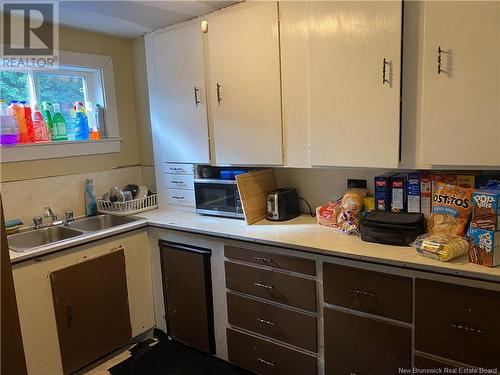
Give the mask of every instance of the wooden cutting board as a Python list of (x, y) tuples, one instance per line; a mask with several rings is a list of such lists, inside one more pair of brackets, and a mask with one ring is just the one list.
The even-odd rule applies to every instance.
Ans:
[(268, 192), (276, 189), (277, 185), (275, 173), (273, 169), (266, 169), (257, 171), (250, 172), (236, 176), (237, 184), (241, 200), (246, 222), (248, 225), (253, 224), (266, 218), (266, 201)]

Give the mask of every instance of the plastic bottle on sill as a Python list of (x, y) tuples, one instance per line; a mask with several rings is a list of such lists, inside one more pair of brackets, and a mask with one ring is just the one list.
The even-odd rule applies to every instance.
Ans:
[(67, 141), (67, 133), (66, 122), (60, 110), (60, 105), (56, 103), (53, 106), (53, 111), (54, 113), (52, 118), (53, 128), (53, 140), (58, 141)]
[(101, 138), (106, 138), (107, 136), (105, 120), (104, 115), (104, 109), (101, 105), (96, 103), (95, 105), (95, 109), (94, 116), (95, 114), (97, 128), (99, 132)]
[(35, 134), (35, 142), (50, 142), (51, 140), (50, 132), (41, 112), (39, 104), (35, 103), (33, 106), (33, 123)]
[(23, 143), (28, 143), (28, 137), (26, 125), (24, 112), (24, 108), (20, 106), (18, 101), (12, 101), (9, 107), (11, 113), (15, 119), (17, 125), (18, 131), (18, 143), (25, 144)]
[(13, 145), (17, 144), (18, 140), (18, 131), (17, 124), (15, 119), (4, 100), (0, 100), (0, 124), (1, 128), (0, 139), (0, 144), (5, 145)]
[(43, 116), (51, 135), (51, 139), (54, 140), (53, 124), (51, 112), (51, 108), (52, 106), (50, 102), (44, 101), (41, 104), (41, 111)]
[(88, 140), (89, 138), (89, 129), (88, 125), (87, 118), (79, 103), (76, 103), (73, 108), (75, 112), (75, 139), (78, 140)]
[(27, 143), (31, 143), (35, 142), (35, 134), (32, 119), (32, 113), (31, 108), (27, 103), (26, 101), (21, 101), (20, 104), (24, 111), (25, 120), (27, 131)]

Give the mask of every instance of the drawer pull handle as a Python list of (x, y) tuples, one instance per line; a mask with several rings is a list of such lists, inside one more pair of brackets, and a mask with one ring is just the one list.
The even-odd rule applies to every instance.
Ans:
[(258, 357), (257, 360), (258, 361), (270, 367), (275, 367), (275, 363), (273, 362), (268, 361), (260, 357)]
[(256, 282), (253, 284), (257, 287), (272, 290), (270, 289), (274, 289), (275, 288), (271, 285), (264, 284)]
[(182, 196), (172, 196), (173, 199), (182, 200), (184, 200), (184, 197)]
[(351, 289), (348, 291), (357, 295), (367, 296), (374, 297), (375, 297), (375, 293), (368, 291), (356, 289)]
[(480, 329), (477, 329), (463, 325), (456, 323), (450, 323), (450, 327), (457, 329), (462, 330), (466, 332), (481, 334), (485, 332), (484, 331)]
[(176, 184), (181, 184), (184, 182), (181, 181), (171, 180), (171, 183)]
[(271, 321), (259, 318), (257, 318), (257, 322), (261, 323), (275, 327), (276, 325), (276, 323)]
[(260, 261), (266, 263), (272, 263), (273, 261), (272, 259), (263, 257), (254, 257), (255, 260)]

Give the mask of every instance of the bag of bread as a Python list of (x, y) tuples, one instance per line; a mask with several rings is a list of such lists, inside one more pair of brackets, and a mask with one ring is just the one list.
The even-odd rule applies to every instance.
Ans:
[(439, 234), (427, 235), (429, 234), (418, 237), (412, 244), (416, 249), (419, 254), (429, 258), (441, 261), (448, 261), (458, 257), (464, 255), (468, 252), (468, 242), (463, 237), (455, 236), (450, 237), (445, 234)]
[(467, 224), (471, 213), (472, 207), (471, 201), (473, 189), (459, 187), (441, 182), (436, 182), (436, 190), (433, 194), (432, 213), (428, 220), (428, 232), (431, 234), (441, 234), (449, 237), (458, 236), (464, 236)]
[(340, 202), (341, 201), (331, 201), (321, 206), (316, 208), (316, 215), (317, 223), (324, 226), (337, 227), (337, 219), (342, 208)]
[(367, 194), (367, 189), (361, 188), (349, 188), (342, 198), (341, 203), (342, 207), (346, 210), (353, 211), (361, 211), (363, 207), (363, 201)]

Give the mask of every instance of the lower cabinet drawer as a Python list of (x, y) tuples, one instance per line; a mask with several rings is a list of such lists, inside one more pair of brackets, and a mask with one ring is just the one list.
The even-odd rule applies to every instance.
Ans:
[(411, 323), (412, 317), (413, 282), (411, 278), (355, 268), (346, 266), (327, 263), (323, 263), (324, 295), (325, 302), (402, 321)]
[(500, 291), (481, 289), (428, 280), (417, 279), (415, 293), (415, 344), (416, 350), (470, 365), (488, 368), (500, 368)]
[(234, 263), (225, 261), (226, 285), (228, 289), (236, 291), (281, 303), (313, 312), (317, 312), (316, 295), (316, 285), (315, 280), (308, 279), (277, 272)]
[(256, 337), (228, 328), (227, 330), (228, 356), (229, 361), (239, 366), (247, 369), (258, 374), (267, 375), (317, 375), (317, 358), (311, 355), (306, 354)]
[(228, 318), (230, 324), (254, 332), (282, 341), (313, 352), (317, 352), (317, 332), (316, 317), (254, 300), (230, 293), (228, 293), (227, 298)]
[(195, 206), (195, 198), (194, 191), (187, 190), (171, 189), (165, 189), (166, 195), (166, 199), (169, 204), (187, 206)]
[(325, 375), (350, 374), (363, 374), (384, 375), (401, 373), (399, 369), (405, 368), (411, 371), (411, 328), (379, 320), (355, 315), (325, 307), (324, 312), (325, 358)]

